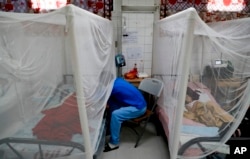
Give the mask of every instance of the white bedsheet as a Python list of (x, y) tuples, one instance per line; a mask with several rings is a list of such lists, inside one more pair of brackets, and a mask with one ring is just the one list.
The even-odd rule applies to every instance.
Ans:
[(219, 131), (219, 128), (218, 127), (214, 127), (200, 126), (183, 125), (182, 125), (182, 127), (181, 132), (185, 134), (195, 134), (199, 136), (204, 136), (208, 137), (217, 136)]

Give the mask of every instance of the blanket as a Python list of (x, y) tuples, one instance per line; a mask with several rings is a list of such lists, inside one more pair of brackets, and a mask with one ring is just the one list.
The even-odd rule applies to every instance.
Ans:
[(192, 107), (188, 109), (184, 113), (184, 117), (195, 121), (198, 122), (205, 124), (206, 126), (210, 126), (221, 127), (223, 123), (230, 122), (234, 121), (234, 117), (221, 108), (215, 103), (211, 101), (205, 102), (195, 101)]
[(57, 107), (42, 111), (43, 114), (45, 115), (37, 124), (32, 130), (34, 135), (39, 139), (50, 140), (65, 141), (69, 141), (72, 139), (72, 135), (75, 134), (80, 134), (82, 133), (80, 123), (79, 115), (76, 97), (75, 93), (67, 97), (61, 105)]

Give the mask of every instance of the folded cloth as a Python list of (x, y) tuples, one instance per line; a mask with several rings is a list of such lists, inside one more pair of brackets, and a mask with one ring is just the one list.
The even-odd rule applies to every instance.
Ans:
[(184, 117), (206, 125), (206, 126), (213, 127), (213, 126), (217, 127), (221, 127), (223, 123), (225, 123), (232, 122), (234, 119), (234, 117), (230, 114), (224, 110), (216, 103), (212, 101), (211, 101), (204, 103), (199, 101), (195, 101), (193, 104), (192, 108), (185, 112), (184, 113)]

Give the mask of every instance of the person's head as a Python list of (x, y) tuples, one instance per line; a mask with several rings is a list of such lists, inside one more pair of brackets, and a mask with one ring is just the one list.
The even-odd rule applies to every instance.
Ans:
[[(193, 100), (198, 100), (199, 99), (199, 94), (197, 92), (190, 88), (190, 87), (187, 87), (187, 92), (186, 93), (187, 96), (189, 96), (188, 98), (191, 98), (193, 102)], [(186, 98), (187, 98), (187, 97)]]

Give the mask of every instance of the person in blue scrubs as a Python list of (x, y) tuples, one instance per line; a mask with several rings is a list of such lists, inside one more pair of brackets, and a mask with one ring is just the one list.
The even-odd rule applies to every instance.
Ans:
[(139, 89), (122, 78), (116, 78), (114, 82), (113, 88), (109, 99), (107, 105), (108, 103), (108, 109), (110, 116), (110, 139), (108, 143), (105, 146), (104, 152), (106, 152), (117, 149), (119, 148), (120, 136), (120, 131), (122, 122), (131, 119), (136, 118), (142, 115), (146, 112), (146, 102), (143, 95), (142, 94)]

